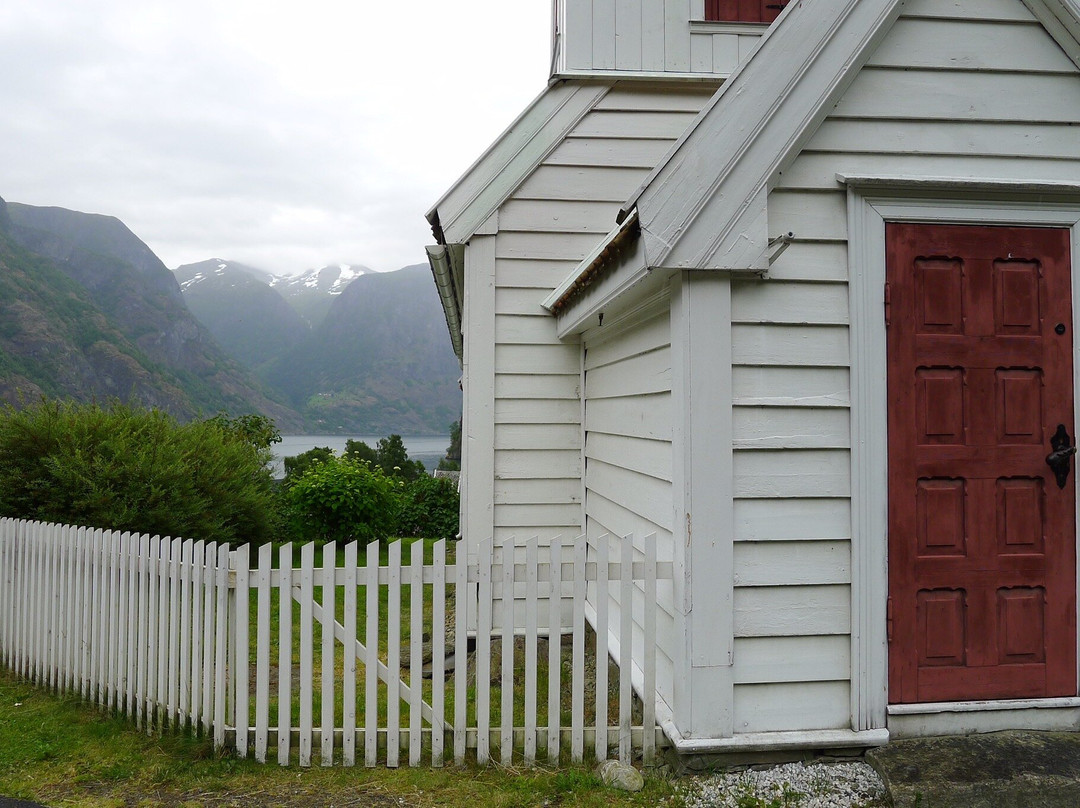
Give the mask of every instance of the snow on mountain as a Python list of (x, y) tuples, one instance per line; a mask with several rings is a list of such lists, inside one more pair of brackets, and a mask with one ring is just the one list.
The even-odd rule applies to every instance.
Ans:
[(368, 268), (361, 265), (342, 263), (309, 270), (293, 276), (275, 276), (270, 285), (286, 295), (295, 294), (301, 289), (320, 292), (334, 296), (338, 295), (355, 279), (372, 271)]

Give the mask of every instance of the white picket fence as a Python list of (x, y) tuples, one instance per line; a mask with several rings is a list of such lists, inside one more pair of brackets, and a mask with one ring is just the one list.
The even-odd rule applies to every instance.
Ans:
[(262, 548), (252, 569), (248, 548), (3, 518), (0, 528), (0, 665), (55, 691), (74, 694), (129, 717), (148, 732), (189, 730), (212, 737), (214, 746), (278, 763), (409, 766), (467, 760), (533, 763), (603, 759), (617, 746), (619, 759), (651, 761), (662, 738), (655, 719), (657, 581), (671, 581), (672, 564), (657, 561), (654, 536), (636, 544), (631, 537), (481, 545), (476, 557), (447, 559), (447, 543), (412, 542), (406, 563), (402, 543), (347, 545), (339, 565), (336, 545)]

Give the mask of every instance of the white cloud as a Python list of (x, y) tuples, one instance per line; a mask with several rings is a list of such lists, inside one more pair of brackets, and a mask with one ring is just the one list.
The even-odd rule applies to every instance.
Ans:
[(422, 214), (544, 86), (548, 67), (549, 0), (472, 0), (468, 3), (317, 0), (273, 6), (251, 0), (37, 0), (0, 7), (0, 107), (0, 140), (9, 159), (0, 162), (0, 196), (12, 201), (59, 206), (119, 216), (170, 265), (219, 256), (284, 272), (345, 260), (387, 270), (423, 260), (423, 246), (432, 240)]

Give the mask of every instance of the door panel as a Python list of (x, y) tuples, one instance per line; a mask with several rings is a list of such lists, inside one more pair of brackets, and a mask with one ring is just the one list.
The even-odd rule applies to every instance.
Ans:
[(886, 227), (888, 306), (890, 702), (903, 703), (1076, 695), (1075, 473), (1060, 490), (1045, 460), (1058, 423), (1073, 436), (1072, 328), (1069, 232), (1062, 229), (889, 223)]

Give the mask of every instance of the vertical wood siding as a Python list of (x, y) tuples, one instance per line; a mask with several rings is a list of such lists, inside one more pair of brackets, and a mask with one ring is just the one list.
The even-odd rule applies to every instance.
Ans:
[(846, 199), (836, 173), (1080, 181), (1080, 85), (1073, 65), (1018, 1), (976, 0), (945, 4), (932, 0), (910, 0), (895, 27), (793, 164), (785, 170), (769, 199), (770, 231), (794, 232), (796, 240), (773, 267), (768, 280), (732, 283), (736, 498), (736, 731), (743, 732), (849, 726), (849, 606), (850, 560), (848, 323)]

